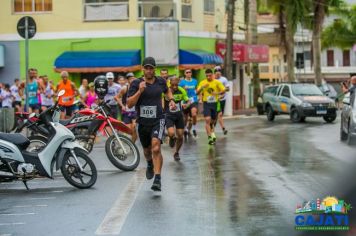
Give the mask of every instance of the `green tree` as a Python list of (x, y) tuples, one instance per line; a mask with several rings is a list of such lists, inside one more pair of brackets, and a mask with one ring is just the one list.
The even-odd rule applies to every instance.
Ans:
[(329, 8), (335, 7), (339, 7), (343, 4), (343, 0), (313, 0), (312, 9), (311, 9), (314, 17), (313, 18), (313, 32), (312, 36), (313, 52), (313, 61), (315, 77), (315, 83), (320, 86), (322, 82), (321, 65), (321, 34), (324, 21), (325, 17), (329, 12)]
[[(258, 1), (254, 0), (245, 0), (245, 20), (247, 27), (247, 43), (250, 44), (256, 44), (258, 43), (257, 38), (258, 40), (257, 23), (257, 7)], [(260, 87), (259, 68), (258, 63), (252, 63), (252, 67), (251, 69), (252, 73), (253, 95), (253, 100), (254, 104), (257, 104), (258, 97), (260, 96), (261, 92)]]
[(321, 43), (322, 49), (333, 47), (337, 47), (342, 49), (351, 48), (355, 44), (356, 38), (356, 5), (350, 8), (343, 6), (344, 7), (337, 8), (332, 11), (332, 13), (340, 17), (330, 25), (325, 28), (322, 32), (321, 37)]
[(285, 48), (287, 60), (287, 69), (288, 81), (292, 82), (295, 81), (294, 64), (294, 36), (296, 32), (298, 24), (304, 21), (305, 17), (308, 13), (308, 7), (309, 2), (304, 0), (268, 0), (268, 5), (271, 9), (274, 14), (278, 15), (279, 21), (279, 28), (281, 36), (281, 43)]

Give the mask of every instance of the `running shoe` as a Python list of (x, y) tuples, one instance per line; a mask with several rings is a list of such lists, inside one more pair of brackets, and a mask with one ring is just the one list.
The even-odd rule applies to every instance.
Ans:
[(223, 134), (226, 135), (227, 135), (228, 131), (224, 128), (223, 130)]
[(178, 152), (176, 152), (173, 157), (174, 157), (175, 162), (176, 161), (180, 161), (180, 157)]
[(216, 140), (216, 136), (214, 132), (212, 132), (211, 135), (213, 141), (215, 142)]
[(169, 137), (169, 146), (172, 148), (174, 148), (176, 142), (176, 138), (174, 137)]
[(188, 131), (186, 129), (184, 132), (184, 138), (187, 139), (188, 135)]
[(146, 177), (148, 180), (153, 178), (154, 176), (154, 169), (153, 165), (148, 165), (146, 169)]
[(151, 188), (153, 191), (161, 191), (161, 180), (157, 178), (155, 178), (153, 184)]
[(208, 144), (211, 145), (215, 144), (215, 142), (211, 136), (209, 136), (208, 139)]

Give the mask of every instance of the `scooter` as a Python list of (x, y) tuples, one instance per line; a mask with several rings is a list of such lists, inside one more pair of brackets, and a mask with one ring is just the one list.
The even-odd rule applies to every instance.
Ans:
[[(27, 149), (31, 141), (21, 134), (14, 134), (0, 133), (0, 182), (19, 181), (23, 182), (27, 190), (30, 190), (26, 182), (35, 178), (44, 177), (53, 178), (53, 169), (60, 170), (66, 181), (73, 186), (81, 189), (90, 188), (95, 184), (97, 177), (97, 171), (93, 161), (89, 158), (86, 150), (80, 145), (74, 141), (75, 137), (69, 129), (59, 123), (60, 111), (58, 105), (58, 101), (56, 104), (40, 114), (39, 119), (45, 124), (45, 128), (49, 130), (50, 134), (47, 145), (39, 152), (30, 152)], [(63, 90), (59, 92), (58, 97), (63, 96), (65, 92)]]
[[(140, 160), (140, 154), (137, 147), (129, 137), (128, 137), (120, 133), (131, 134), (132, 131), (122, 122), (109, 116), (110, 109), (105, 101), (101, 101), (94, 109), (85, 108), (75, 113), (74, 116), (67, 120), (58, 121), (72, 131), (76, 138), (76, 142), (86, 149), (89, 153), (92, 151), (95, 141), (97, 133), (100, 132), (108, 137), (105, 143), (105, 152), (110, 162), (116, 167), (124, 171), (132, 171), (138, 167)], [(19, 125), (15, 132), (22, 132), (25, 126), (30, 133), (28, 137), (30, 140), (32, 149), (40, 150), (42, 148), (47, 144), (50, 133), (47, 129), (43, 128), (42, 122), (36, 117), (27, 117), (21, 121), (21, 117), (18, 116)]]

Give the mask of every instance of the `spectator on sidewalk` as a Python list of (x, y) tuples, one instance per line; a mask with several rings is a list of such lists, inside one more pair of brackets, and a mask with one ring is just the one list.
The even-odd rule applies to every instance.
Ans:
[(23, 92), (23, 88), (21, 87), (21, 83), (19, 79), (17, 77), (14, 81), (14, 83), (10, 88), (11, 94), (13, 98), (13, 102), (12, 107), (18, 112), (22, 112), (22, 104)]
[(0, 99), (2, 104), (2, 108), (11, 108), (12, 106), (12, 97), (10, 89), (10, 85), (9, 84), (5, 84), (3, 89), (2, 90), (0, 95)]

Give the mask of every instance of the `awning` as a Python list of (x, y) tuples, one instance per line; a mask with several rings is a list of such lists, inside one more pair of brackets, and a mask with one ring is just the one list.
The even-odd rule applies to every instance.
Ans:
[(118, 51), (68, 51), (61, 54), (55, 61), (54, 66), (54, 70), (58, 72), (65, 70), (66, 71), (76, 73), (97, 73), (110, 71), (113, 72), (129, 72), (136, 71), (141, 69), (141, 55), (140, 50), (122, 50)]
[(183, 50), (179, 50), (179, 62), (180, 66), (178, 67), (182, 70), (187, 69), (197, 69), (210, 68), (223, 64), (223, 61), (221, 57), (213, 53), (205, 52), (207, 51), (189, 50), (191, 51)]

